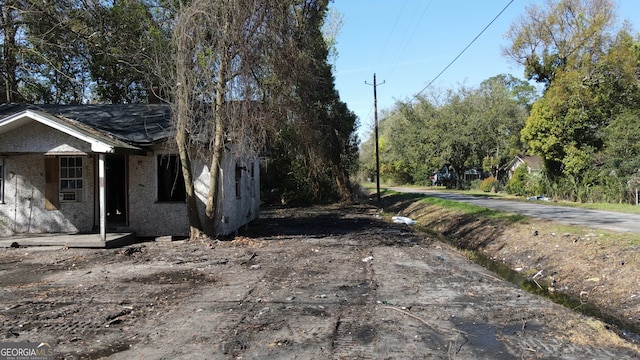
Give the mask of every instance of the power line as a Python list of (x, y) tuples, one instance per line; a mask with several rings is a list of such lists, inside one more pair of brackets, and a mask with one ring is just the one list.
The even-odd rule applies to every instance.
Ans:
[(414, 100), (415, 99), (435, 82), (450, 66), (454, 64), (479, 37), (496, 21), (507, 9), (515, 0), (511, 0), (494, 18), (489, 24), (485, 26), (481, 32), (457, 55), (444, 69), (419, 92), (414, 96)]
[(421, 15), (418, 19), (417, 23), (413, 26), (413, 30), (407, 39), (407, 32), (400, 43), (401, 44), (400, 51), (398, 51), (394, 60), (391, 64), (390, 72), (389, 73), (389, 77), (395, 71), (400, 60), (403, 56), (406, 50), (414, 36), (430, 6), (433, 0), (430, 0), (426, 5)]
[(376, 68), (381, 58), (385, 52), (385, 50), (391, 39), (399, 22), (405, 7), (407, 3), (407, 0), (405, 0), (399, 11), (395, 21), (391, 30), (388, 34), (388, 35), (384, 44), (380, 49), (380, 52), (374, 64), (374, 69)]

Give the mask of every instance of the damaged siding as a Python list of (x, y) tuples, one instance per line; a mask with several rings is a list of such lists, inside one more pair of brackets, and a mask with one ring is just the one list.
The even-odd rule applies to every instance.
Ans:
[(259, 187), (259, 165), (258, 161), (246, 161), (236, 160), (231, 156), (226, 156), (223, 162), (221, 200), (218, 204), (220, 227), (219, 225), (220, 232), (226, 235), (231, 233), (254, 220), (259, 216), (259, 207), (260, 203), (258, 185)]
[(130, 179), (130, 209), (129, 216), (130, 228), (139, 236), (185, 236), (189, 234), (186, 202), (157, 202), (157, 182), (156, 153), (152, 156), (130, 156), (129, 163)]
[[(162, 154), (172, 154), (166, 150), (155, 150), (152, 156), (131, 156), (129, 161), (130, 167), (130, 211), (129, 215), (130, 225), (130, 230), (135, 232), (139, 236), (189, 236), (187, 207), (185, 202), (157, 202), (157, 155)], [(259, 166), (258, 161), (238, 162), (241, 175), (239, 184), (240, 196), (236, 196), (236, 162), (232, 156), (225, 156), (223, 162), (221, 198), (218, 202), (218, 229), (219, 235), (227, 235), (234, 232), (240, 227), (256, 219), (259, 214)], [(209, 169), (202, 160), (194, 160), (192, 164), (194, 168), (194, 182), (200, 216), (204, 217), (209, 179)]]
[(80, 202), (61, 202), (57, 210), (47, 210), (45, 206), (45, 163), (43, 154), (29, 154), (25, 155), (4, 156), (5, 172), (5, 201), (0, 206), (0, 235), (5, 236), (17, 233), (84, 232), (91, 232), (93, 225), (93, 203), (90, 196), (85, 195), (93, 192), (93, 174), (92, 167), (86, 164), (90, 163), (85, 155), (83, 164), (84, 178), (86, 191)]

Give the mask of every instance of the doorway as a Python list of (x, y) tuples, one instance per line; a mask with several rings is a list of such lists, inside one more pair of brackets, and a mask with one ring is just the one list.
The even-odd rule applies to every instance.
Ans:
[(106, 171), (105, 173), (106, 177), (105, 181), (106, 185), (106, 217), (107, 225), (116, 226), (126, 226), (128, 223), (127, 208), (128, 210), (128, 190), (127, 181), (128, 177), (127, 170), (127, 159), (125, 155), (107, 155), (105, 161)]

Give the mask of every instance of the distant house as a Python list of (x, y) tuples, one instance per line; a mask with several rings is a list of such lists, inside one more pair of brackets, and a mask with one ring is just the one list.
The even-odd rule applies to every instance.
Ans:
[(523, 165), (527, 167), (527, 171), (529, 174), (536, 175), (541, 173), (544, 167), (544, 163), (541, 157), (537, 156), (521, 155), (516, 155), (504, 168), (507, 172), (509, 180), (513, 175), (514, 171), (519, 167)]
[[(55, 233), (98, 232), (102, 235), (109, 231), (132, 232), (139, 236), (188, 236), (189, 229), (184, 182), (180, 167), (180, 160), (170, 135), (171, 123), (171, 109), (164, 104), (92, 105), (38, 105), (6, 104), (0, 106), (0, 235), (6, 236), (21, 233)], [(217, 220), (219, 235), (228, 235), (259, 216), (259, 165), (257, 159), (239, 158), (226, 146), (222, 167), (221, 198), (217, 205), (220, 216)], [(207, 164), (195, 160), (194, 167), (196, 192), (200, 209), (204, 211), (209, 173)]]
[(485, 178), (485, 174), (481, 171), (476, 168), (472, 168), (467, 170), (464, 172), (464, 180), (468, 182)]

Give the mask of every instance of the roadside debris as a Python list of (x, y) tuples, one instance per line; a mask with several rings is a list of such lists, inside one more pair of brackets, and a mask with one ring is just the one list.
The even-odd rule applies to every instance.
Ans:
[(403, 223), (409, 225), (413, 225), (417, 222), (416, 221), (410, 218), (401, 216), (394, 216), (393, 215), (392, 220), (394, 223)]
[(527, 199), (530, 201), (550, 201), (550, 199), (548, 197), (539, 195), (537, 196), (532, 196)]

